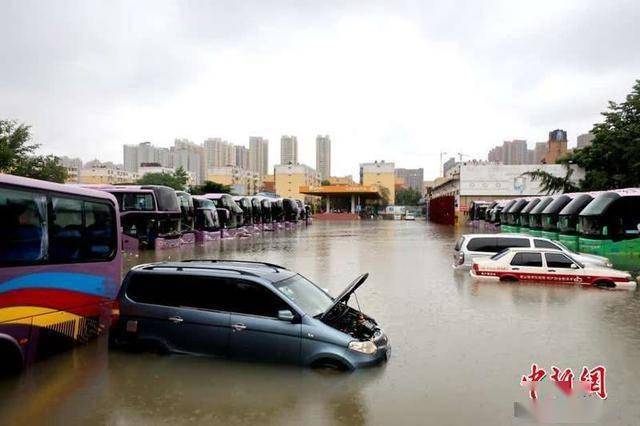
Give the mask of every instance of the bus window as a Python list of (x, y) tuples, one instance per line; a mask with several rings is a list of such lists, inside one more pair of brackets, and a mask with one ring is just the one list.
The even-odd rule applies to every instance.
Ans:
[(38, 263), (44, 260), (46, 252), (47, 224), (46, 196), (25, 191), (0, 188), (0, 227), (2, 234), (0, 241), (0, 263), (4, 265)]
[(107, 205), (102, 203), (88, 202), (84, 202), (85, 224), (85, 252), (84, 256), (89, 259), (102, 260), (109, 259), (115, 251), (116, 238), (115, 229), (115, 218), (112, 209)]
[(50, 260), (55, 263), (75, 262), (81, 259), (81, 250), (83, 243), (82, 232), (83, 228), (82, 217), (82, 200), (62, 198), (52, 197), (53, 214), (51, 230), (50, 255)]

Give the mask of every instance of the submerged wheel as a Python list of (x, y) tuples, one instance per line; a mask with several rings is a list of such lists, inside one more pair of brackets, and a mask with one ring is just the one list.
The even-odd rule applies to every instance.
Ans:
[(19, 349), (11, 342), (4, 340), (0, 340), (0, 358), (2, 361), (0, 364), (0, 377), (17, 374), (23, 369), (23, 359)]
[(348, 371), (349, 367), (343, 362), (335, 359), (329, 358), (323, 358), (313, 362), (310, 366), (314, 369), (324, 370), (343, 371)]
[(611, 281), (607, 280), (599, 280), (594, 283), (594, 286), (604, 288), (613, 288), (615, 287), (615, 283)]

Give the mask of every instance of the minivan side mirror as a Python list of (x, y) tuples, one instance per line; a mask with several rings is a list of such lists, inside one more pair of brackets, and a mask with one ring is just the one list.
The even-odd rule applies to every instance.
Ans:
[(572, 268), (570, 269), (578, 269), (578, 266), (574, 263), (572, 263), (570, 267)]
[(282, 321), (291, 322), (293, 322), (294, 318), (295, 318), (293, 313), (289, 310), (279, 310), (278, 313), (278, 319)]

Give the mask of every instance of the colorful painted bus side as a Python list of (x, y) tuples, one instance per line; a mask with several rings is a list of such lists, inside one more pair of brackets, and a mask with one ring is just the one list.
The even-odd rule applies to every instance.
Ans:
[(640, 271), (640, 188), (629, 188), (604, 192), (595, 197), (591, 203), (580, 212), (579, 219), (580, 228), (579, 239), (579, 246), (581, 251), (608, 257), (616, 268), (632, 271)]
[(115, 197), (104, 192), (0, 174), (0, 226), (3, 237), (0, 243), (0, 369), (5, 372), (18, 370), (39, 359), (86, 341), (106, 330), (110, 326), (114, 300), (120, 287), (122, 262), (120, 246), (118, 206)]

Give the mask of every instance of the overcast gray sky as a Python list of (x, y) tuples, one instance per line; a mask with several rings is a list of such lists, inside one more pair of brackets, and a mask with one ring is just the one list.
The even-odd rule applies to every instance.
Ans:
[(249, 135), (261, 135), (270, 139), (270, 165), (278, 162), (280, 134), (298, 135), (301, 162), (315, 166), (315, 134), (331, 134), (333, 174), (357, 174), (358, 163), (378, 159), (395, 161), (397, 167), (424, 167), (426, 179), (437, 175), (440, 150), (485, 159), (488, 149), (504, 140), (519, 138), (533, 142), (546, 140), (548, 131), (561, 127), (569, 132), (570, 147), (578, 134), (588, 131), (610, 100), (622, 101), (640, 74), (640, 0), (578, 1), (267, 1), (46, 1), (0, 0), (0, 116), (32, 124), (35, 141), (42, 144), (43, 152), (122, 162), (122, 144), (148, 140), (160, 146), (169, 146), (177, 136), (199, 142), (208, 137), (222, 137), (247, 146)]

